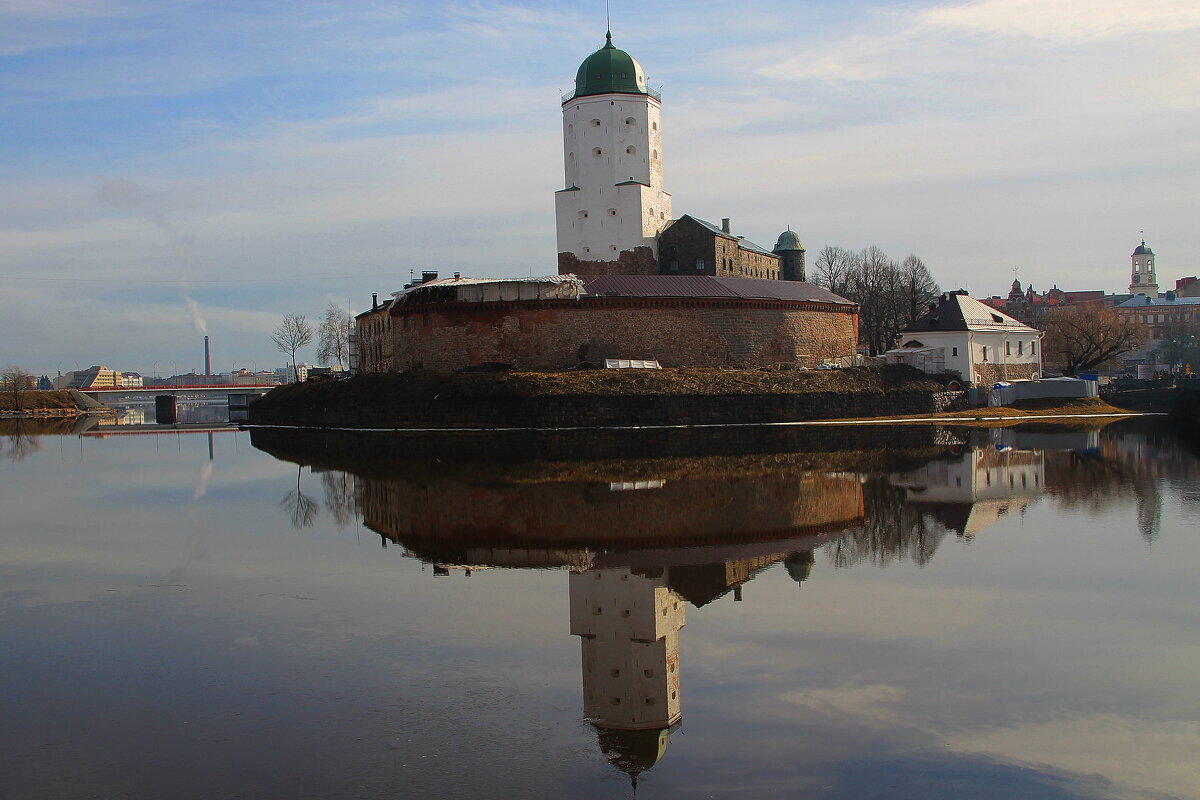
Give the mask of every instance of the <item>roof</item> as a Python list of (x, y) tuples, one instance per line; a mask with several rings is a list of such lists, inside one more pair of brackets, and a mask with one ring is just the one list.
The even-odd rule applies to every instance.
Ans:
[(1154, 255), (1152, 249), (1146, 245), (1144, 238), (1138, 247), (1133, 251), (1132, 255)]
[(1184, 306), (1193, 306), (1200, 305), (1200, 297), (1187, 297), (1175, 296), (1171, 298), (1165, 297), (1151, 297), (1139, 294), (1120, 304), (1118, 308), (1129, 308), (1148, 307), (1165, 308)]
[(603, 296), (630, 297), (745, 299), (819, 302), (853, 306), (854, 303), (812, 283), (795, 281), (705, 276), (645, 275), (582, 275), (586, 294)]
[(1032, 332), (1034, 329), (1005, 314), (997, 309), (970, 297), (963, 293), (953, 292), (942, 296), (938, 305), (905, 328), (905, 332), (938, 331), (1023, 330)]
[(632, 56), (614, 46), (609, 32), (604, 46), (587, 57), (580, 66), (577, 73), (575, 90), (563, 98), (564, 104), (577, 97), (616, 93), (649, 95), (657, 98), (657, 94), (647, 89), (642, 67)]
[(735, 235), (712, 223), (689, 214), (685, 214), (680, 217), (681, 220), (685, 217), (699, 224), (718, 236), (734, 241), (738, 242), (740, 248), (767, 255), (774, 255), (773, 253), (743, 237)]
[(806, 250), (805, 249), (797, 233), (789, 228), (778, 237), (776, 244), (774, 248), (774, 252), (785, 251)]

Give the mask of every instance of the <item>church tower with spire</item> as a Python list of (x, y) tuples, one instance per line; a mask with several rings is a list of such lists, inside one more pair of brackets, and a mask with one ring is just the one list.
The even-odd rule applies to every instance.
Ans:
[(1143, 294), (1152, 298), (1157, 297), (1159, 290), (1156, 278), (1155, 265), (1155, 256), (1151, 248), (1147, 245), (1143, 237), (1141, 243), (1133, 252), (1131, 258), (1131, 282), (1129, 286), (1129, 294)]
[(663, 190), (662, 158), (661, 97), (647, 86), (641, 64), (627, 53), (615, 47), (608, 32), (604, 46), (586, 58), (578, 69), (575, 89), (562, 100), (565, 174), (565, 187), (555, 193), (559, 274), (658, 274), (658, 235), (672, 218), (671, 196)]

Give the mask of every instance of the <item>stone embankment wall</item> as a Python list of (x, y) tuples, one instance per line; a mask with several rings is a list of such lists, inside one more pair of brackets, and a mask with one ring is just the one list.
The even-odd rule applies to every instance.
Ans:
[(586, 298), (581, 301), (429, 304), (393, 311), (391, 368), (400, 371), (420, 366), (436, 370), (453, 370), (489, 362), (512, 364), (523, 370), (553, 370), (610, 358), (658, 360), (667, 367), (723, 366), (747, 368), (787, 363), (813, 367), (825, 361), (842, 360), (854, 353), (857, 340), (857, 316), (853, 308), (816, 303), (696, 299)]
[(251, 403), (249, 423), (311, 427), (460, 428), (549, 428), (740, 424), (760, 424), (808, 420), (889, 416), (911, 414), (933, 414), (961, 406), (964, 392), (939, 392), (823, 393), (774, 395), (575, 396), (410, 398), (382, 397), (369, 405), (325, 399), (319, 405), (306, 403), (298, 395), (293, 402), (271, 404)]

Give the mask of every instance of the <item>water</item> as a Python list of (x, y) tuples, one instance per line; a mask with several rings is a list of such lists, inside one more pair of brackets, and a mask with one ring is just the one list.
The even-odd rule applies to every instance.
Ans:
[(895, 429), (633, 434), (614, 437), (443, 437), (321, 436), (279, 432), (129, 433), (0, 425), (0, 676), (0, 784), (5, 798), (150, 797), (630, 797), (637, 797), (1006, 798), (1200, 798), (1200, 640), (1196, 576), (1200, 563), (1200, 461), (1152, 423), (1134, 420), (1100, 431)]

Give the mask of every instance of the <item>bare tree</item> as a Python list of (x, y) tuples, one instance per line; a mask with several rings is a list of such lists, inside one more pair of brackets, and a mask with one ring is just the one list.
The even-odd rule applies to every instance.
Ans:
[(314, 336), (312, 325), (308, 323), (303, 315), (287, 314), (272, 335), (272, 340), (280, 351), (289, 356), (292, 362), (295, 381), (299, 382), (296, 360), (296, 352), (312, 343)]
[(284, 495), (278, 507), (287, 514), (293, 527), (298, 529), (312, 527), (320, 513), (320, 504), (313, 498), (303, 493), (301, 486), (302, 465), (297, 465), (297, 473), (296, 488)]
[(348, 348), (350, 325), (349, 313), (331, 301), (326, 310), (324, 318), (318, 327), (318, 341), (317, 358), (319, 363), (323, 365), (337, 364), (344, 365), (348, 362)]
[(1131, 316), (1122, 314), (1113, 309), (1100, 309), (1078, 306), (1067, 306), (1048, 315), (1046, 322), (1046, 333), (1043, 349), (1045, 356), (1056, 355), (1060, 357), (1066, 374), (1074, 375), (1081, 371), (1105, 365), (1124, 353), (1135, 349), (1146, 341), (1145, 329)]
[(827, 245), (817, 254), (814, 264), (814, 282), (828, 289), (835, 294), (851, 299), (849, 296), (858, 270), (858, 255), (841, 247)]
[(871, 245), (856, 253), (834, 246), (826, 246), (819, 252), (815, 261), (815, 283), (859, 304), (859, 340), (873, 356), (886, 351), (905, 327), (924, 311), (924, 307), (941, 292), (924, 262), (915, 255), (909, 255), (899, 265), (878, 247)]
[(0, 385), (11, 398), (13, 409), (18, 412), (23, 410), (22, 396), (29, 388), (33, 375), (20, 367), (9, 365), (0, 372)]

